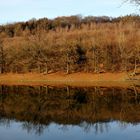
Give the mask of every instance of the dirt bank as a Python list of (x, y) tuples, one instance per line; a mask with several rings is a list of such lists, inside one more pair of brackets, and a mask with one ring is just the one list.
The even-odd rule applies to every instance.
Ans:
[[(119, 86), (126, 86), (134, 84), (134, 83), (140, 85), (140, 80), (136, 80), (132, 81), (128, 80), (129, 78), (127, 74), (125, 73), (104, 73), (100, 74), (84, 73), (79, 73), (67, 74), (60, 72), (56, 73), (48, 74), (47, 75), (35, 73), (19, 74), (7, 73), (9, 74), (1, 74), (0, 77), (0, 84), (15, 85), (61, 85), (80, 86)], [(140, 79), (140, 75), (135, 78)]]

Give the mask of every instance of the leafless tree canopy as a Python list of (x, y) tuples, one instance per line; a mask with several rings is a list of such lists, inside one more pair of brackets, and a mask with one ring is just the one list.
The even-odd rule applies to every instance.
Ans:
[(132, 3), (134, 3), (138, 6), (140, 6), (140, 0), (126, 0)]
[(115, 18), (105, 17), (93, 17), (91, 16), (82, 18), (78, 16), (62, 17), (57, 18), (52, 20), (46, 18), (37, 20), (32, 20), (25, 22), (18, 23), (5, 25), (0, 25), (0, 39), (3, 41), (0, 41), (0, 73), (13, 72), (19, 73), (24, 72), (38, 72), (49, 73), (59, 71), (64, 71), (68, 73), (81, 71), (88, 72), (107, 72), (111, 71), (113, 72), (120, 71), (135, 70), (134, 73), (140, 66), (140, 29), (139, 31), (140, 23), (140, 16), (136, 15), (134, 16), (128, 16)]

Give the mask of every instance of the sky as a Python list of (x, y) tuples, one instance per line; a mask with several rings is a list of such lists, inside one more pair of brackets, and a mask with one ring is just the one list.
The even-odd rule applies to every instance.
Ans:
[(128, 3), (122, 4), (124, 0), (0, 0), (0, 24), (4, 24), (16, 22), (21, 21), (26, 21), (33, 18), (39, 19), (40, 18), (46, 17), (51, 19), (60, 16), (80, 15), (85, 16), (108, 16), (115, 17), (127, 15), (137, 13), (135, 14), (140, 14), (137, 12), (139, 12), (135, 6)]

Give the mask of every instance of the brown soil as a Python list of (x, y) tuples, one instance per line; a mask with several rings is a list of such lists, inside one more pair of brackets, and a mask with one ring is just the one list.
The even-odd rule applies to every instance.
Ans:
[[(35, 73), (19, 74), (7, 73), (9, 74), (1, 74), (0, 77), (0, 84), (13, 85), (60, 85), (80, 86), (119, 86), (126, 86), (131, 85), (134, 83), (140, 85), (140, 80), (131, 81), (125, 79), (129, 79), (128, 75), (125, 73), (106, 73), (98, 74), (86, 73), (78, 72), (80, 73), (67, 74), (60, 72), (56, 72), (58, 73), (47, 74), (47, 75)], [(140, 76), (137, 76), (137, 79), (140, 79)]]

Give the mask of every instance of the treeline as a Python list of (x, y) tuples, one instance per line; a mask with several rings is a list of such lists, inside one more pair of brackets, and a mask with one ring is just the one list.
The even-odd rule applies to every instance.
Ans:
[(6, 37), (22, 36), (22, 35), (27, 33), (28, 34), (34, 35), (39, 30), (43, 30), (47, 31), (52, 30), (56, 31), (58, 27), (61, 28), (66, 28), (69, 30), (73, 28), (78, 28), (78, 29), (82, 28), (83, 25), (88, 24), (90, 27), (90, 24), (95, 23), (116, 23), (121, 22), (123, 23), (136, 21), (134, 22), (140, 22), (140, 16), (138, 15), (133, 15), (135, 16), (129, 15), (130, 16), (120, 17), (114, 18), (105, 16), (99, 17), (90, 16), (82, 18), (82, 16), (78, 15), (77, 16), (63, 17), (59, 17), (52, 20), (51, 19), (45, 18), (37, 20), (34, 18), (26, 22), (12, 23), (14, 24), (1, 25), (0, 28), (0, 34)]
[(106, 72), (110, 71), (112, 72), (119, 71), (136, 70), (140, 63), (140, 16), (128, 16), (116, 18), (104, 17), (92, 17), (92, 16), (83, 18), (80, 16), (73, 16), (69, 17), (59, 17), (55, 19), (51, 20), (46, 18), (38, 20), (33, 19), (27, 22), (15, 23), (16, 24), (0, 25), (0, 73), (7, 72), (47, 72), (65, 71), (68, 73), (81, 71), (90, 72)]

